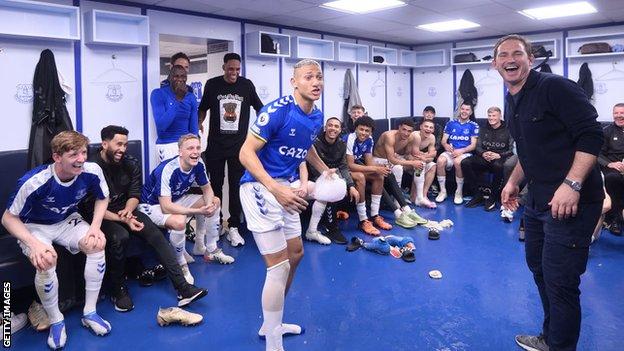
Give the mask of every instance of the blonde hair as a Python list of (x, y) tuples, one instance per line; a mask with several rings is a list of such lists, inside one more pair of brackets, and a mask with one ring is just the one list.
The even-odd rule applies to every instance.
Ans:
[(83, 147), (87, 147), (89, 142), (88, 138), (82, 134), (75, 131), (63, 131), (52, 138), (51, 143), (51, 147), (53, 154), (62, 155), (67, 152), (81, 149)]
[(498, 112), (500, 114), (502, 114), (502, 112), (500, 108), (495, 106), (493, 106), (487, 109), (487, 113)]
[(183, 143), (187, 141), (187, 140), (194, 139), (200, 140), (198, 136), (194, 134), (190, 133), (189, 133), (181, 136), (178, 141), (178, 148), (180, 148), (183, 144)]
[(318, 67), (318, 69), (322, 71), (321, 65), (316, 61), (312, 59), (303, 59), (299, 61), (294, 65), (294, 71), (298, 70), (297, 69), (305, 66), (314, 65)]

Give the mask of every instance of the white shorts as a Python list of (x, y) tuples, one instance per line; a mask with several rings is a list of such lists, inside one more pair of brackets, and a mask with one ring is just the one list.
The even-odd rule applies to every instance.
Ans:
[[(76, 212), (70, 215), (63, 221), (53, 224), (47, 224), (25, 223), (26, 228), (31, 232), (31, 234), (44, 244), (51, 245), (55, 243), (64, 247), (73, 254), (80, 252), (79, 242), (88, 232), (90, 225)], [(27, 245), (20, 241), (18, 242), (25, 256), (30, 256), (30, 251)]]
[[(441, 154), (445, 156), (447, 161), (446, 163), (446, 167), (445, 167), (447, 171), (453, 169), (454, 159), (451, 153), (447, 151), (446, 151)], [(465, 153), (459, 156), (460, 161), (468, 157), (472, 156), (472, 154), (470, 153)]]
[[(248, 229), (253, 233), (258, 247), (262, 254), (278, 252), (286, 248), (286, 241), (301, 236), (301, 225), (300, 218), (298, 213), (291, 214), (287, 212), (271, 193), (267, 190), (265, 186), (258, 182), (249, 182), (241, 185), (240, 190), (240, 198)], [(257, 240), (265, 234), (278, 237), (272, 237), (270, 245), (262, 240)], [(292, 186), (289, 182), (282, 179), (277, 179), (279, 184), (287, 186)]]
[(156, 148), (158, 157), (158, 161), (159, 163), (167, 159), (169, 159), (179, 155), (179, 149), (178, 144), (179, 143), (175, 142), (174, 143), (160, 144), (155, 144)]
[[(163, 213), (160, 205), (141, 204), (138, 206), (139, 212), (140, 211), (147, 215), (153, 223), (160, 227), (164, 228), (167, 219), (172, 215)], [(174, 202), (176, 204), (185, 207), (192, 207), (198, 201), (202, 199), (202, 195), (196, 194), (188, 194), (183, 196), (179, 199)]]
[(376, 165), (383, 165), (381, 166), (391, 165), (389, 161), (386, 159), (385, 158), (373, 157), (373, 160)]

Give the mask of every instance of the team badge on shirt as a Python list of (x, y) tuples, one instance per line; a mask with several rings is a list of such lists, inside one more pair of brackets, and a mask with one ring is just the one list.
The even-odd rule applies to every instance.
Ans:
[(258, 117), (256, 124), (260, 126), (265, 126), (268, 124), (269, 120), (269, 114), (265, 112), (262, 112)]

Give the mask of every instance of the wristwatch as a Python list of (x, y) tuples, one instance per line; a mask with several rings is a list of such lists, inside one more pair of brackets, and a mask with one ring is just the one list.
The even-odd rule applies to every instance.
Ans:
[(564, 181), (564, 183), (571, 187), (571, 188), (579, 193), (582, 187), (582, 186), (581, 182), (571, 180), (567, 178)]

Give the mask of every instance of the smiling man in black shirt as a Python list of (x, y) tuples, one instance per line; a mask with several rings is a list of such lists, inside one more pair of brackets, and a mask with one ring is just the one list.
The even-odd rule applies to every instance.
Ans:
[(199, 109), (199, 121), (200, 129), (203, 133), (202, 125), (208, 109), (210, 112), (208, 137), (206, 150), (203, 155), (214, 193), (216, 197), (222, 198), (224, 178), (224, 172), (226, 161), (228, 166), (229, 200), (228, 208), (230, 215), (228, 222), (229, 231), (226, 237), (233, 246), (244, 245), (245, 241), (240, 235), (238, 229), (240, 222), (241, 207), (239, 195), (239, 181), (245, 171), (239, 160), (239, 152), (246, 138), (249, 122), (250, 108), (253, 107), (257, 114), (263, 105), (251, 80), (240, 76), (241, 57), (235, 53), (224, 54), (223, 65), (224, 75), (209, 79), (206, 83)]
[(621, 235), (623, 226), (622, 210), (624, 209), (624, 103), (618, 103), (613, 108), (613, 123), (604, 128), (604, 143), (598, 161), (600, 163), (605, 179), (605, 187), (612, 200), (612, 208), (606, 215), (605, 219), (608, 228), (610, 232), (616, 235)]

